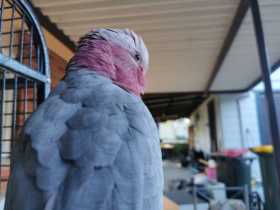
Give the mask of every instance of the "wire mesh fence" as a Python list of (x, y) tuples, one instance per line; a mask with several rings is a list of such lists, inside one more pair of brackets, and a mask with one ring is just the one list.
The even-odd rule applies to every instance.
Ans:
[(37, 89), (34, 82), (2, 67), (0, 67), (1, 91), (1, 95), (0, 100), (1, 108), (0, 112), (1, 114), (0, 118), (1, 132), (1, 145), (0, 143), (1, 157), (0, 161), (1, 167), (1, 182), (6, 182), (8, 178), (9, 174), (9, 170), (11, 157), (11, 152), (15, 142), (15, 138), (22, 128), (25, 121), (36, 108), (37, 106)]
[(5, 189), (5, 185), (8, 179), (9, 175), (11, 160), (11, 153), (17, 136), (24, 124), (24, 122), (37, 107), (38, 103), (40, 103), (47, 94), (49, 87), (48, 57), (44, 40), (36, 19), (28, 3), (23, 0), (0, 0), (0, 89), (0, 138), (1, 136), (0, 151), (1, 155), (0, 162), (0, 172), (1, 190)]

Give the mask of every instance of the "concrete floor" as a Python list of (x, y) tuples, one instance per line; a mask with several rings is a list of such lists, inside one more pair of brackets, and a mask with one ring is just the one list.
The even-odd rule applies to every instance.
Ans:
[(169, 190), (170, 185), (172, 181), (172, 180), (181, 179), (190, 180), (193, 174), (193, 173), (192, 169), (188, 168), (182, 168), (180, 164), (176, 162), (167, 160), (166, 159), (163, 163), (164, 177), (164, 190), (165, 192)]

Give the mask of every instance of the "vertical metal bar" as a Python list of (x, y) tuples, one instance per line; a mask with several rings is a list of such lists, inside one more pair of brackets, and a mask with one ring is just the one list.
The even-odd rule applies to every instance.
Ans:
[[(0, 190), (2, 187), (2, 151), (3, 133), (4, 111), (5, 95), (6, 83), (5, 76), (6, 78), (5, 71), (6, 70), (0, 69), (2, 73), (1, 88), (1, 94), (0, 113), (0, 151)], [(3, 20), (4, 8), (4, 0), (1, 0), (0, 20), (0, 47), (3, 43), (2, 42), (2, 37), (3, 23), (2, 18)], [(1, 47), (0, 52), (1, 54), (3, 49)]]
[[(12, 124), (11, 143), (11, 150), (9, 151), (12, 151), (14, 143), (14, 140), (16, 136), (17, 115), (17, 96), (18, 82), (18, 78), (17, 74), (14, 74), (13, 94), (13, 105), (12, 112), (13, 110), (12, 117)], [(10, 38), (9, 57), (12, 57), (13, 55), (14, 34), (14, 22), (16, 6), (15, 2), (11, 2), (12, 10), (11, 20), (10, 31)]]
[(30, 42), (29, 51), (29, 65), (31, 69), (32, 67), (32, 63), (33, 49), (33, 26), (30, 26), (30, 37), (29, 44)]
[(38, 103), (39, 101), (39, 105), (42, 101), (43, 103), (43, 100), (47, 98), (49, 94), (51, 89), (51, 85), (50, 80), (43, 84), (44, 87), (42, 89), (42, 94), (41, 92), (42, 98), (41, 96), (42, 100), (41, 102), (39, 99)]
[[(18, 60), (22, 63), (23, 62), (24, 52), (24, 47), (23, 43), (24, 45), (25, 28), (24, 29), (25, 18), (24, 14), (22, 14), (21, 31), (21, 36), (20, 47), (21, 45), (20, 50), (21, 48), (20, 55), (20, 60)], [(23, 95), (24, 99), (24, 120), (26, 120), (28, 116), (27, 117), (28, 107), (27, 101), (28, 93), (28, 80), (27, 78), (23, 78), (24, 80), (24, 93), (23, 91), (24, 97)]]
[(258, 0), (250, 0), (250, 3), (252, 11), (254, 26), (256, 39), (260, 61), (262, 73), (263, 78), (265, 87), (265, 92), (267, 103), (268, 112), (270, 127), (271, 135), (274, 148), (274, 152), (276, 163), (276, 168), (278, 175), (279, 185), (280, 183), (280, 141), (279, 126), (278, 124), (276, 110), (271, 81), (270, 75), (271, 73), (271, 65), (270, 67), (267, 51), (265, 40), (260, 11)]
[[(1, 92), (0, 115), (0, 136), (1, 140), (0, 145), (0, 184), (3, 182), (2, 181), (2, 151), (3, 133), (4, 119), (5, 101), (5, 95), (6, 83), (6, 79), (5, 70), (1, 69), (2, 74), (1, 87)], [(0, 190), (1, 189), (1, 185), (0, 186)]]
[[(3, 21), (4, 7), (4, 0), (1, 0), (1, 4), (0, 15), (0, 47), (3, 43), (2, 42), (2, 34), (3, 23), (2, 19)], [(1, 47), (0, 51), (1, 53), (3, 49)]]
[(45, 73), (41, 71), (44, 69), (42, 67), (41, 69), (40, 57), (41, 53), (41, 49), (40, 44), (38, 39), (36, 47), (36, 53), (37, 51), (36, 56), (36, 62), (37, 66), (36, 66), (38, 71), (43, 74)]
[(35, 111), (37, 106), (37, 93), (36, 95), (37, 89), (37, 84), (34, 80), (33, 82), (33, 95), (32, 93), (33, 97), (32, 95), (33, 99), (33, 111)]
[(244, 189), (244, 197), (246, 208), (246, 210), (250, 210), (249, 194), (249, 188), (247, 184), (245, 185), (243, 191)]
[(24, 120), (26, 120), (28, 116), (27, 114), (28, 110), (28, 79), (26, 78), (24, 78)]
[(28, 116), (27, 117), (28, 107), (28, 99), (29, 101), (28, 94), (28, 79), (26, 78), (24, 78), (24, 120), (26, 120)]
[(13, 94), (13, 105), (12, 112), (13, 110), (12, 117), (12, 131), (11, 142), (12, 140), (11, 145), (11, 151), (12, 151), (14, 146), (16, 134), (17, 124), (17, 108), (18, 92), (18, 77), (15, 73), (14, 77)]
[[(29, 51), (30, 49), (29, 56), (30, 54), (29, 60), (29, 64), (32, 69), (32, 62), (33, 46), (33, 27), (31, 24), (30, 29), (30, 41), (29, 39), (30, 45), (30, 47)], [(36, 91), (37, 85), (35, 81), (31, 82), (33, 83), (33, 95), (32, 93), (33, 97), (33, 111), (37, 110), (36, 109), (37, 102), (36, 97)]]
[(21, 25), (20, 40), (20, 44), (19, 59), (20, 63), (24, 62), (23, 61), (24, 51), (24, 33), (25, 35), (24, 24), (25, 20), (24, 16), (22, 16)]
[(192, 195), (193, 193), (193, 204), (194, 210), (197, 210), (197, 192), (196, 187), (193, 181)]
[[(27, 78), (23, 78), (24, 80), (24, 90), (23, 94), (24, 100), (23, 98), (24, 108), (24, 120), (26, 120), (28, 116), (27, 117), (28, 107), (27, 101), (28, 93), (28, 80)], [(25, 53), (24, 52), (24, 47), (23, 43), (24, 45), (25, 28), (24, 26), (25, 22), (25, 18), (24, 14), (22, 14), (21, 31), (21, 41), (20, 46), (21, 44), (20, 62), (23, 63), (23, 58)]]
[(2, 159), (3, 150), (2, 146), (4, 135), (4, 130), (5, 114), (4, 116), (5, 111), (5, 107), (6, 89), (6, 70), (4, 69), (2, 69), (2, 81), (1, 87), (2, 85), (1, 94), (1, 110), (0, 108), (1, 114), (1, 122), (0, 120), (1, 125), (0, 129), (1, 135), (0, 152), (0, 185), (2, 182), (2, 170), (3, 166)]
[(15, 8), (15, 4), (12, 4), (12, 9), (11, 18), (10, 29), (10, 33), (9, 48), (9, 57), (12, 57), (14, 40), (14, 24)]

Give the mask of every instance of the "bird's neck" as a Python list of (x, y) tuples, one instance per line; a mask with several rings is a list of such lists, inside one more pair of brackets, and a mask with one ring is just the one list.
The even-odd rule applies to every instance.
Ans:
[(69, 63), (69, 67), (73, 66), (85, 68), (90, 69), (97, 72), (99, 74), (108, 77), (113, 80), (116, 78), (116, 72), (112, 57), (111, 47), (109, 46), (107, 41), (103, 40), (93, 40), (85, 45), (80, 47)]

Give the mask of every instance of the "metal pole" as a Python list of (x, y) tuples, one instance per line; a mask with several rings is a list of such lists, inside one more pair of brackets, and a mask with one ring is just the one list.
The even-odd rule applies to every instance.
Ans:
[(270, 77), (271, 71), (271, 65), (270, 67), (267, 51), (262, 23), (262, 22), (258, 0), (250, 0), (250, 4), (252, 12), (255, 32), (256, 39), (260, 61), (262, 73), (263, 78), (265, 87), (265, 92), (267, 103), (267, 107), (269, 119), (272, 141), (274, 148), (274, 152), (276, 163), (276, 169), (277, 169), (279, 184), (280, 182), (280, 140), (279, 127), (277, 119), (275, 102), (273, 94), (272, 86)]
[(193, 186), (192, 190), (193, 198), (193, 206), (194, 208), (192, 209), (197, 210), (197, 191), (196, 187), (194, 183), (194, 180), (193, 182)]
[(249, 188), (247, 184), (244, 186), (244, 197), (246, 208), (246, 210), (250, 210), (250, 206), (249, 193), (249, 189), (247, 188)]

